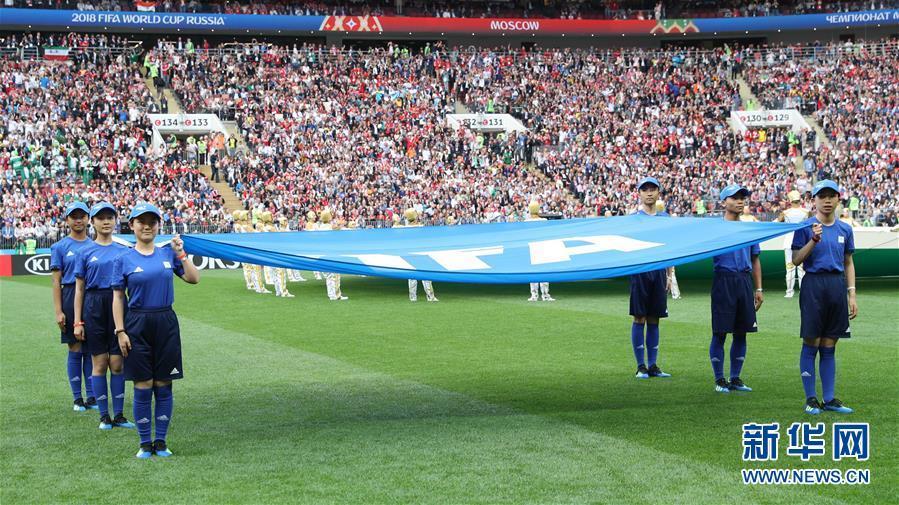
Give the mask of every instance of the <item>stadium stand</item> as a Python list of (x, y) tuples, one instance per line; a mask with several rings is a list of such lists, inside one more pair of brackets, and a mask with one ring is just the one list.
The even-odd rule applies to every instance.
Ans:
[[(477, 203), (477, 219), (515, 219), (530, 198), (540, 198), (548, 211), (567, 216), (626, 213), (635, 198), (633, 182), (641, 173), (659, 173), (670, 190), (666, 197), (669, 209), (678, 214), (714, 213), (718, 189), (741, 173), (759, 182), (752, 210), (773, 217), (782, 204), (783, 194), (792, 189), (808, 190), (818, 172), (808, 175), (796, 169), (797, 156), (813, 147), (813, 135), (800, 135), (798, 148), (791, 146), (784, 130), (770, 129), (759, 142), (759, 133), (734, 134), (725, 120), (729, 110), (742, 108), (741, 97), (728, 78), (736, 62), (757, 59), (758, 50), (585, 52), (575, 49), (505, 53), (483, 50), (472, 53), (440, 50), (407, 55), (390, 49), (363, 53), (305, 46), (289, 48), (256, 45), (243, 50), (199, 52), (192, 56), (174, 55), (170, 47), (158, 57), (178, 60), (172, 85), (189, 111), (209, 111), (236, 118), (256, 154), (243, 161), (226, 160), (230, 180), (248, 207), (264, 203), (278, 207), (277, 193), (284, 190), (294, 198), (292, 215), (306, 208), (337, 204), (350, 220), (360, 215), (377, 219), (410, 203), (420, 203), (431, 222), (444, 222), (456, 199), (424, 201), (401, 175), (373, 182), (377, 173), (390, 169), (406, 175), (444, 174), (446, 154), (438, 146), (448, 146), (457, 168), (476, 175), (484, 165), (504, 175), (492, 181), (500, 187), (499, 200), (467, 197)], [(485, 139), (486, 155), (473, 157), (463, 141), (461, 152), (448, 132), (437, 126), (453, 102), (478, 112), (512, 112), (532, 130), (527, 134)], [(360, 183), (367, 188), (362, 193), (377, 194), (387, 181), (395, 188), (395, 196), (355, 208)], [(311, 198), (299, 197), (285, 182), (281, 165), (294, 172), (290, 181), (313, 188)], [(548, 177), (543, 190), (538, 189), (526, 166), (532, 162)], [(365, 146), (377, 141), (380, 154), (363, 147), (348, 151), (343, 145)], [(380, 138), (397, 132), (410, 133), (402, 142)], [(368, 183), (347, 175), (356, 170), (368, 171)], [(828, 174), (838, 177), (848, 166), (828, 167)], [(415, 150), (420, 138), (428, 139), (426, 153)], [(476, 217), (468, 210), (452, 216), (454, 220)], [(871, 196), (866, 201), (886, 202), (887, 196)], [(385, 164), (379, 156), (400, 161)], [(561, 188), (578, 197), (574, 203)], [(896, 52), (888, 43), (881, 50)], [(296, 159), (314, 160), (306, 166)]]
[[(190, 231), (213, 226), (224, 226), (221, 197), (211, 189), (196, 168), (183, 163), (169, 164), (148, 152), (149, 127), (145, 114), (155, 103), (135, 65), (124, 49), (131, 44), (114, 37), (68, 35), (64, 41), (82, 48), (71, 55), (70, 64), (14, 57), (4, 59), (0, 74), (0, 187), (3, 225), (2, 248), (9, 248), (31, 236), (52, 242), (60, 225), (62, 211), (68, 200), (79, 199), (89, 202), (108, 200), (123, 210), (136, 200), (153, 200), (165, 209), (165, 225), (169, 230)], [(20, 44), (40, 42), (26, 37), (18, 39)], [(80, 40), (87, 40), (98, 49), (76, 44)], [(10, 38), (6, 38), (0, 46), (12, 48)]]
[[(175, 42), (158, 44), (141, 59), (126, 51), (130, 43), (124, 39), (71, 35), (71, 66), (27, 58), (22, 47), (48, 44), (46, 38), (8, 37), (0, 41), (7, 59), (0, 74), (3, 139), (0, 154), (4, 216), (3, 237), (51, 234), (66, 195), (127, 201), (138, 198), (155, 199), (166, 208), (166, 224), (184, 231), (229, 229), (224, 202), (181, 143), (171, 152), (155, 153), (148, 146), (149, 128), (143, 115), (159, 106), (140, 73), (141, 62), (162, 68), (158, 83), (171, 89), (186, 112), (211, 112), (233, 121), (247, 148), (222, 154), (215, 164), (245, 209), (262, 207), (291, 219), (291, 228), (303, 227), (305, 212), (331, 206), (339, 219), (360, 226), (382, 226), (408, 206), (416, 206), (428, 224), (521, 220), (531, 199), (540, 200), (543, 213), (572, 216), (628, 214), (636, 198), (633, 182), (642, 174), (657, 174), (668, 191), (664, 197), (670, 211), (683, 216), (715, 214), (718, 189), (736, 178), (753, 181), (752, 211), (769, 220), (782, 208), (784, 194), (794, 188), (806, 193), (816, 178), (835, 177), (846, 189), (844, 199), (861, 223), (887, 225), (896, 222), (896, 170), (899, 166), (895, 59), (899, 51), (896, 41), (754, 48), (586, 51), (580, 49), (522, 50), (445, 48), (439, 44), (415, 52), (396, 46), (363, 51), (306, 45), (249, 44), (187, 50)], [(764, 104), (792, 97), (822, 125), (827, 139), (817, 148), (813, 130), (794, 137), (777, 128), (734, 133), (726, 119), (730, 111), (747, 108), (733, 78), (744, 78)], [(445, 127), (447, 112), (510, 112), (530, 129), (524, 133), (482, 134)], [(176, 197), (160, 201), (148, 188), (171, 188)], [(22, 99), (27, 90), (39, 98), (35, 104)], [(47, 111), (40, 115), (26, 113), (41, 106)]]
[(819, 178), (830, 177), (838, 181), (844, 189), (844, 199), (848, 201), (851, 195), (859, 199), (857, 215), (868, 217), (874, 223), (891, 222), (899, 203), (896, 193), (899, 188), (896, 173), (899, 163), (899, 70), (896, 63), (899, 52), (899, 42), (893, 40), (878, 44), (834, 44), (810, 53), (801, 53), (784, 48), (763, 58), (750, 60), (743, 74), (764, 105), (772, 109), (798, 107), (811, 113), (826, 134), (828, 142), (817, 152), (806, 153), (813, 161), (809, 171), (811, 176)]

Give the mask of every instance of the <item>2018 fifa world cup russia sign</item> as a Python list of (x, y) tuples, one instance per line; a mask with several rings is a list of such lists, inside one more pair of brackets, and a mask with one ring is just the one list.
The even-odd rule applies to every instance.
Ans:
[(679, 35), (687, 33), (709, 33), (760, 32), (782, 30), (839, 29), (849, 27), (867, 27), (899, 25), (899, 9), (847, 13), (760, 17), (647, 20), (574, 20), (552, 19), (458, 18), (362, 16), (316, 16), (248, 15), (138, 12), (80, 11), (0, 8), (0, 26), (10, 29), (105, 30), (141, 29), (160, 32), (179, 30), (183, 33), (257, 33), (304, 34), (337, 32), (400, 35), (418, 34), (531, 35), (615, 36), (626, 35)]

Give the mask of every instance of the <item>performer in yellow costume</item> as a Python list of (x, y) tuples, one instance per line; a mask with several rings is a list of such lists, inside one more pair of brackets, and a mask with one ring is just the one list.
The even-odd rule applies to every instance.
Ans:
[[(404, 213), (406, 224), (405, 226), (398, 224), (398, 216), (395, 215), (394, 224), (394, 228), (411, 227), (422, 227), (423, 225), (419, 220), (418, 212), (413, 208), (409, 208)], [(436, 302), (440, 301), (436, 297), (432, 282), (428, 280), (422, 280), (421, 282), (427, 297), (427, 302)], [(408, 292), (410, 301), (417, 302), (418, 283), (417, 279), (408, 279)]]
[[(256, 292), (262, 294), (270, 294), (271, 292), (265, 287), (266, 281), (264, 274), (264, 268), (260, 265), (250, 265), (256, 288)], [(261, 217), (261, 212), (256, 216), (255, 223), (252, 228), (252, 232), (260, 233), (264, 232), (264, 224)]]
[[(544, 282), (538, 283), (532, 282), (530, 285), (530, 291), (531, 297), (527, 300), (530, 302), (538, 301), (539, 291), (542, 291), (542, 300), (550, 302), (555, 301), (555, 299), (551, 297), (549, 290), (549, 282)], [(546, 219), (539, 216), (540, 206), (539, 202), (532, 200), (528, 206), (528, 216), (524, 221), (540, 221)]]
[[(234, 233), (247, 233), (247, 212), (242, 210), (236, 210), (232, 212)], [(249, 265), (243, 262), (241, 264), (246, 286), (248, 290), (255, 290), (255, 288)]]

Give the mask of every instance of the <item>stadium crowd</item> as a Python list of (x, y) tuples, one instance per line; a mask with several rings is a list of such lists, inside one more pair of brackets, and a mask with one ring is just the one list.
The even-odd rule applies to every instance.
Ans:
[(157, 56), (171, 62), (174, 89), (188, 111), (213, 110), (236, 119), (250, 147), (250, 154), (242, 159), (227, 157), (221, 160), (222, 170), (248, 208), (261, 204), (299, 221), (310, 208), (332, 207), (339, 220), (389, 220), (396, 211), (416, 204), (428, 222), (453, 222), (504, 219), (516, 213), (522, 216), (531, 197), (546, 201), (549, 210), (576, 215), (579, 205), (526, 166), (526, 136), (484, 136), (446, 126), (445, 114), (454, 110), (453, 87), (459, 68), (437, 49), (428, 56), (393, 57), (393, 51), (343, 53), (334, 49), (324, 54), (309, 46), (216, 56), (202, 53), (182, 58), (168, 50)]
[(222, 199), (206, 182), (194, 166), (186, 164), (167, 164), (152, 154), (148, 144), (151, 132), (145, 113), (155, 103), (139, 72), (124, 52), (117, 55), (92, 51), (72, 59), (70, 64), (33, 60), (5, 59), (0, 70), (0, 196), (4, 248), (29, 238), (50, 237), (60, 227), (64, 205), (73, 199), (114, 202), (123, 209), (136, 200), (153, 200), (165, 210), (164, 223), (172, 229), (223, 223)]
[(777, 55), (751, 61), (744, 70), (744, 76), (763, 104), (769, 108), (805, 104), (827, 135), (827, 141), (815, 152), (807, 152), (805, 157), (812, 161), (804, 167), (811, 177), (823, 178), (830, 177), (838, 181), (844, 189), (844, 199), (848, 201), (855, 197), (853, 212), (870, 216), (875, 223), (895, 221), (895, 211), (899, 208), (897, 170), (899, 166), (899, 68), (896, 64), (899, 47), (898, 41), (885, 41), (881, 44), (835, 44), (822, 51), (816, 51), (813, 57), (794, 57), (792, 51), (783, 50)]
[[(435, 47), (414, 55), (391, 48), (363, 53), (311, 47), (273, 48), (255, 46), (243, 52), (202, 54), (186, 57), (165, 49), (158, 58), (179, 61), (172, 84), (189, 111), (209, 110), (236, 117), (251, 146), (251, 155), (243, 160), (223, 159), (229, 179), (248, 207), (262, 204), (301, 220), (304, 209), (334, 205), (345, 219), (386, 219), (397, 210), (416, 203), (430, 222), (519, 219), (528, 200), (540, 199), (546, 212), (567, 216), (625, 214), (636, 198), (633, 180), (646, 173), (659, 173), (667, 189), (668, 208), (679, 215), (714, 213), (718, 190), (741, 173), (759, 182), (751, 210), (774, 217), (780, 208), (784, 194), (793, 189), (808, 190), (819, 171), (807, 174), (797, 166), (798, 155), (815, 147), (815, 133), (810, 130), (797, 136), (780, 129), (733, 134), (725, 119), (729, 110), (743, 107), (737, 90), (727, 79), (735, 62), (756, 57), (747, 50), (710, 52), (642, 51), (598, 55), (577, 50), (466, 53)], [(440, 126), (455, 102), (478, 112), (511, 112), (521, 119), (530, 132), (504, 136), (461, 133)], [(537, 180), (526, 170), (532, 161), (550, 180)], [(433, 180), (424, 199), (420, 181)], [(484, 166), (496, 174), (482, 180)]]
[[(255, 44), (234, 52), (161, 44), (147, 53), (144, 64), (161, 68), (160, 83), (172, 87), (187, 112), (211, 111), (236, 121), (248, 148), (221, 150), (213, 163), (247, 208), (264, 209), (289, 218), (293, 229), (304, 227), (306, 212), (331, 207), (338, 220), (353, 226), (378, 226), (413, 206), (429, 224), (523, 219), (529, 202), (538, 199), (543, 213), (563, 216), (618, 215), (630, 212), (636, 199), (634, 180), (649, 173), (661, 178), (669, 211), (679, 215), (715, 214), (719, 188), (737, 179), (753, 181), (752, 212), (774, 218), (790, 189), (806, 193), (817, 178), (834, 177), (844, 186), (843, 200), (859, 221), (888, 225), (896, 220), (897, 117), (895, 45), (825, 46), (821, 54), (847, 55), (852, 65), (837, 64), (822, 55), (818, 65), (792, 57), (787, 49), (633, 50), (596, 53), (580, 50), (456, 50), (437, 45), (413, 52), (395, 45), (363, 52), (306, 45), (283, 47)], [(179, 146), (165, 153), (151, 152), (145, 113), (157, 107), (135, 64), (125, 54), (88, 56), (70, 66), (38, 61), (11, 61), (2, 68), (0, 171), (3, 176), (4, 232), (50, 227), (68, 195), (101, 195), (117, 202), (146, 197), (161, 204), (170, 225), (229, 227), (222, 200)], [(776, 128), (733, 133), (725, 119), (730, 110), (746, 107), (730, 78), (737, 68), (766, 103), (771, 76), (815, 103), (815, 115), (828, 138), (818, 140), (813, 129), (796, 134)], [(526, 132), (484, 133), (448, 127), (446, 113), (467, 112), (510, 112), (528, 128)]]

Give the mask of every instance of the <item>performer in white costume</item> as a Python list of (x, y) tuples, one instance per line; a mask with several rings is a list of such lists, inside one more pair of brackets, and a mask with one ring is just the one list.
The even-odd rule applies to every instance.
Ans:
[[(676, 276), (676, 271), (675, 267), (670, 267), (668, 275), (668, 280), (669, 290), (673, 299), (676, 300), (681, 298), (681, 292), (680, 292)], [(664, 201), (658, 200), (656, 204), (656, 211), (666, 211), (666, 205)], [(673, 217), (673, 214), (668, 214)]]
[[(531, 297), (527, 300), (530, 302), (538, 301), (538, 296), (542, 290), (542, 295), (541, 300), (551, 302), (556, 300), (551, 297), (549, 290), (549, 282), (542, 282), (538, 283), (532, 282), (530, 285), (530, 291)], [(540, 205), (536, 200), (532, 200), (528, 206), (528, 216), (524, 221), (536, 221), (545, 220), (545, 218), (539, 217)]]
[[(794, 287), (796, 284), (798, 270), (798, 286), (800, 289), (805, 273), (804, 269), (802, 265), (794, 265), (792, 262), (792, 251), (791, 247), (793, 238), (793, 233), (785, 234), (783, 244), (785, 257), (786, 275), (786, 289), (785, 298), (792, 298), (794, 295)], [(801, 223), (810, 217), (810, 212), (801, 206), (801, 196), (798, 191), (794, 190), (788, 193), (788, 198), (790, 201), (790, 207), (783, 212), (775, 221), (790, 223)]]
[[(286, 269), (287, 280), (290, 282), (304, 282), (307, 280), (302, 276), (301, 271), (292, 269)], [(276, 231), (281, 232), (290, 232), (288, 217), (282, 215), (278, 218), (276, 227)]]
[[(265, 269), (266, 276), (274, 286), (275, 295), (279, 297), (286, 297), (290, 298), (294, 297), (287, 288), (287, 276), (285, 268), (275, 267), (270, 267), (266, 266)], [(270, 233), (277, 231), (273, 221), (273, 216), (271, 212), (265, 211), (262, 216), (264, 227), (264, 232)]]
[[(340, 274), (328, 272), (324, 272), (323, 275), (325, 279), (328, 297), (332, 301), (337, 301), (348, 300), (348, 297), (344, 296), (341, 291), (341, 281)], [(319, 213), (319, 223), (315, 226), (314, 231), (332, 231), (334, 228), (331, 223), (332, 217), (330, 210), (326, 208)]]
[[(309, 210), (306, 215), (305, 231), (316, 231), (316, 212)], [(313, 271), (314, 278), (317, 280), (322, 280), (322, 276), (321, 272), (317, 271)]]
[[(394, 228), (413, 227), (421, 227), (424, 225), (418, 221), (419, 216), (418, 213), (414, 208), (409, 208), (404, 213), (406, 224), (405, 226), (398, 224), (398, 216), (395, 216), (394, 223)], [(426, 280), (422, 280), (421, 282), (427, 297), (427, 302), (436, 302), (440, 301), (436, 297), (432, 281)], [(418, 283), (417, 279), (408, 279), (408, 292), (410, 301), (417, 302)]]

